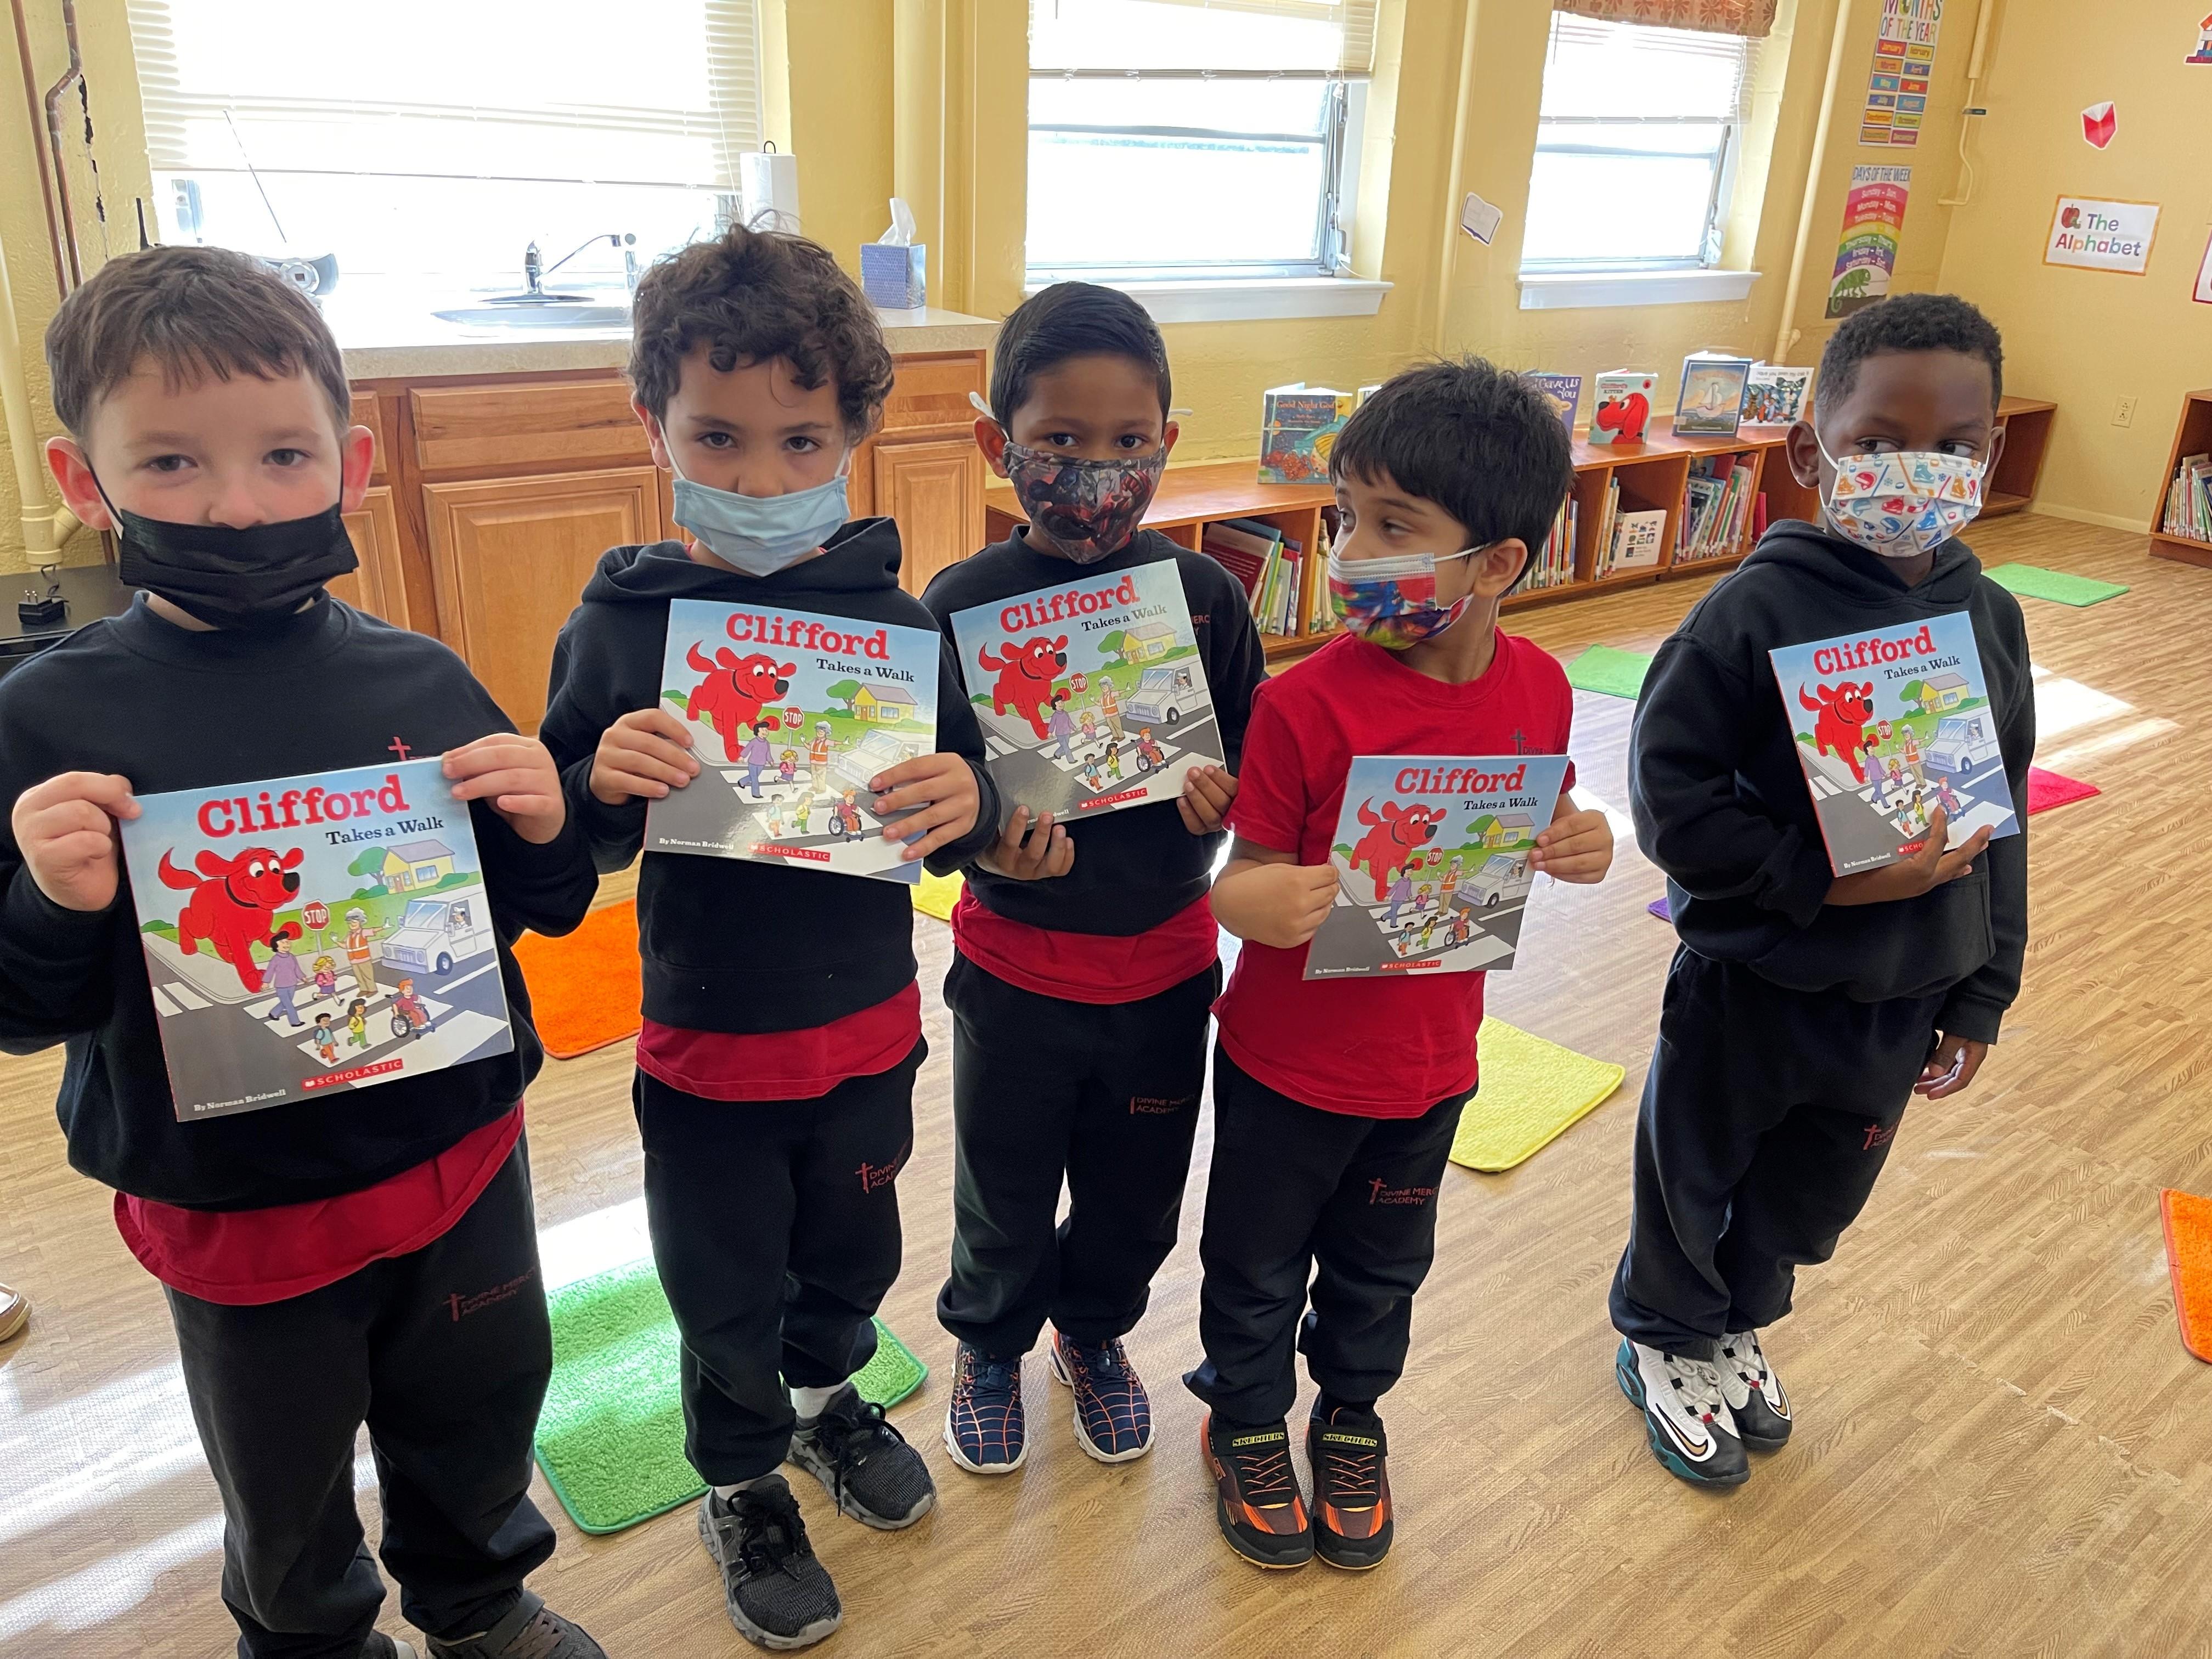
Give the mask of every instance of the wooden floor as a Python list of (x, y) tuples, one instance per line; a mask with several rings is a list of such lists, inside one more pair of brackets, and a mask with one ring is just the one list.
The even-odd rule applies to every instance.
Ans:
[[(917, 917), (932, 1057), (921, 1079), (917, 1152), (901, 1182), (909, 1264), (884, 1311), (938, 1374), (894, 1419), (929, 1458), (944, 1494), (938, 1513), (908, 1533), (884, 1536), (835, 1517), (811, 1483), (800, 1494), (848, 1609), (829, 1655), (1092, 1655), (2166, 1656), (2212, 1653), (2212, 1372), (2179, 1346), (2160, 1238), (2158, 1189), (2212, 1191), (2212, 860), (2203, 854), (2212, 745), (2212, 573), (2148, 559), (2143, 537), (2023, 517), (1979, 532), (1981, 550), (2134, 584), (2124, 599), (2082, 611), (2027, 601), (2039, 675), (2043, 764), (2101, 785), (2103, 797), (2035, 820), (2033, 917), (2026, 993), (1976, 1087), (1911, 1112), (1869, 1211), (1769, 1344), (1801, 1413), (1796, 1441), (1732, 1496), (1692, 1492), (1659, 1469), (1612, 1379), (1604, 1294), (1626, 1223), (1631, 1126), (1673, 935), (1643, 910), (1662, 884), (1629, 842), (1604, 886), (1540, 893), (1518, 971), (1492, 981), (1496, 1013), (1629, 1068), (1622, 1092), (1516, 1173), (1448, 1176), (1437, 1267), (1419, 1301), (1410, 1372), (1387, 1403), (1400, 1510), (1397, 1551), (1380, 1571), (1260, 1573), (1219, 1543), (1194, 1449), (1200, 1410), (1176, 1379), (1194, 1358), (1199, 1165), (1179, 1246), (1130, 1348), (1153, 1386), (1161, 1443), (1148, 1460), (1109, 1469), (1077, 1454), (1062, 1396), (1030, 1361), (1031, 1459), (1017, 1476), (984, 1482), (954, 1468), (939, 1439), (950, 1344), (931, 1316), (950, 1233), (945, 928)], [(217, 1596), (218, 1507), (187, 1416), (160, 1296), (117, 1240), (106, 1194), (67, 1170), (51, 1113), (56, 1061), (0, 1060), (0, 1273), (37, 1299), (29, 1336), (0, 1352), (0, 1651), (55, 1659), (227, 1654), (231, 1628)], [(639, 1181), (624, 1045), (546, 1071), (531, 1101), (538, 1209), (556, 1271), (632, 1256)], [(607, 1539), (570, 1528), (537, 1585), (620, 1656), (740, 1655), (687, 1511)], [(1590, 642), (1652, 649), (1705, 586), (1687, 581), (1522, 615), (1515, 627), (1565, 656)], [(1628, 703), (1579, 696), (1575, 751), (1586, 793), (1620, 806)]]

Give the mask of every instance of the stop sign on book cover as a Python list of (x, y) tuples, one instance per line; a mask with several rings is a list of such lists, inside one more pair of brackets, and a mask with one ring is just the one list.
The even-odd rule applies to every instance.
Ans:
[(319, 901), (311, 902), (303, 908), (302, 916), (306, 924), (310, 929), (321, 930), (328, 926), (330, 916), (326, 905)]

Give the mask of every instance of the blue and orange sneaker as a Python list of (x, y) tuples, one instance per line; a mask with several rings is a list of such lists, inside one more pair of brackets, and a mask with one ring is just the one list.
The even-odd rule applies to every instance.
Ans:
[(1025, 1416), (1021, 1396), (1020, 1358), (994, 1359), (965, 1342), (960, 1343), (944, 1432), (945, 1442), (955, 1462), (973, 1474), (996, 1475), (1012, 1472), (1022, 1465), (1026, 1456)]
[(1097, 1344), (1080, 1344), (1055, 1330), (1049, 1351), (1051, 1375), (1071, 1389), (1074, 1402), (1073, 1422), (1079, 1447), (1094, 1460), (1109, 1463), (1134, 1460), (1152, 1449), (1152, 1432), (1149, 1398), (1144, 1384), (1130, 1365), (1119, 1338)]
[(1209, 1413), (1200, 1432), (1206, 1471), (1215, 1482), (1217, 1522), (1225, 1540), (1240, 1556), (1259, 1566), (1276, 1569), (1302, 1567), (1315, 1555), (1314, 1533), (1291, 1462), (1291, 1439), (1285, 1422), (1252, 1427), (1224, 1423)]
[(1348, 1571), (1362, 1571), (1379, 1565), (1389, 1551), (1395, 1528), (1387, 1469), (1387, 1438), (1378, 1414), (1339, 1407), (1326, 1419), (1314, 1416), (1308, 1428), (1309, 1462), (1312, 1473), (1315, 1552), (1324, 1563)]

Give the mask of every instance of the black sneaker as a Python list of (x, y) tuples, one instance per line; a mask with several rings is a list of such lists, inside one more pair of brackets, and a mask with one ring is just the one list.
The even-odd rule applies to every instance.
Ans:
[(711, 1489), (701, 1503), (699, 1529), (702, 1542), (723, 1573), (727, 1613), (737, 1631), (756, 1645), (772, 1650), (793, 1650), (814, 1644), (836, 1631), (842, 1620), (842, 1606), (829, 1573), (812, 1553), (795, 1498), (781, 1475), (770, 1475), (741, 1490), (727, 1503)]
[(915, 1523), (933, 1507), (936, 1489), (923, 1459), (886, 1420), (881, 1405), (863, 1401), (849, 1382), (829, 1403), (813, 1424), (800, 1426), (793, 1434), (787, 1460), (816, 1476), (843, 1513), (878, 1529), (897, 1530)]
[(1713, 1361), (1668, 1353), (1624, 1338), (1616, 1354), (1616, 1379), (1624, 1395), (1644, 1413), (1650, 1449), (1664, 1467), (1681, 1480), (1695, 1485), (1736, 1486), (1749, 1479), (1748, 1461)]
[[(541, 1597), (526, 1589), (513, 1609), (485, 1631), (455, 1640), (428, 1638), (428, 1650), (432, 1659), (606, 1659), (601, 1646), (580, 1627), (547, 1608)], [(404, 1644), (394, 1643), (394, 1649), (412, 1657)]]
[(1314, 1534), (1291, 1463), (1290, 1436), (1282, 1420), (1262, 1428), (1218, 1425), (1210, 1413), (1202, 1425), (1201, 1442), (1206, 1468), (1215, 1482), (1217, 1522), (1225, 1540), (1243, 1559), (1267, 1569), (1294, 1568), (1304, 1565), (1315, 1553)]
[(1325, 1564), (1349, 1571), (1362, 1571), (1379, 1565), (1389, 1551), (1393, 1535), (1393, 1511), (1387, 1473), (1387, 1437), (1379, 1415), (1338, 1407), (1326, 1422), (1317, 1417), (1310, 1421), (1308, 1432), (1309, 1461), (1312, 1474), (1314, 1551)]
[(1756, 1330), (1726, 1335), (1718, 1346), (1716, 1362), (1723, 1394), (1743, 1443), (1751, 1450), (1765, 1453), (1780, 1449), (1789, 1440), (1793, 1426), (1792, 1411), (1786, 1395), (1766, 1359)]

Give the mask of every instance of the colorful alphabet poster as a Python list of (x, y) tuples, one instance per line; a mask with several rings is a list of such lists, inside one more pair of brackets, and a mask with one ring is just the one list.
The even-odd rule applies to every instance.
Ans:
[(2144, 274), (2154, 240), (2160, 206), (2152, 204), (2063, 197), (2058, 197), (2047, 241), (2044, 263), (2129, 274)]
[(364, 1087), (512, 1051), (514, 1046), (483, 878), (467, 805), (454, 799), (438, 759), (140, 797), (141, 817), (120, 823), (122, 844), (177, 1115), (183, 1122), (264, 1109), (338, 1089)]
[(1831, 319), (1847, 316), (1887, 295), (1893, 277), (1906, 206), (1911, 169), (1905, 166), (1854, 166), (1846, 199), (1844, 222), (1825, 313)]
[(702, 768), (690, 783), (649, 803), (645, 849), (738, 859), (918, 884), (921, 866), (902, 859), (903, 842), (884, 841), (871, 781), (893, 767), (935, 750), (940, 637), (933, 630), (787, 611), (679, 599), (671, 602), (660, 705), (694, 726), (694, 753)]
[(1511, 968), (1534, 874), (1530, 864), (1536, 837), (1550, 823), (1568, 763), (1564, 755), (1484, 757), (1357, 757), (1352, 761), (1330, 858), (1340, 882), (1333, 908), (1310, 941), (1304, 977), (1310, 980), (1407, 973), (1502, 970)]
[(1862, 120), (1860, 141), (1863, 145), (1906, 148), (1917, 146), (1926, 115), (1944, 0), (1884, 0)]

